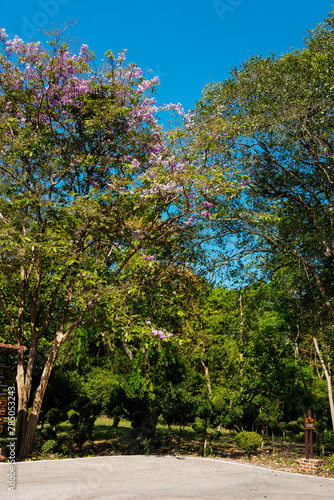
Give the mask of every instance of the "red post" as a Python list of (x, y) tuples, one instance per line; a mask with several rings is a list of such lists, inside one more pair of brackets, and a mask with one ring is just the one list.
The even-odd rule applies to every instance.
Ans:
[(307, 426), (306, 428), (307, 415), (304, 414), (304, 419), (305, 437), (305, 451), (306, 459), (309, 459), (309, 442), (308, 438), (309, 436)]
[[(310, 454), (310, 458), (313, 459), (313, 429), (310, 429), (309, 432), (310, 433), (309, 438)], [(312, 418), (312, 414), (311, 410), (308, 410), (308, 418)]]

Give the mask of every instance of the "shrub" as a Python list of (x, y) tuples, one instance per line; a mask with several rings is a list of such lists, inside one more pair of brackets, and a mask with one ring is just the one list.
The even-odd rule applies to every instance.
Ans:
[(196, 434), (203, 434), (205, 433), (207, 428), (205, 420), (202, 419), (196, 416), (195, 421), (192, 425), (192, 427)]
[(334, 470), (334, 454), (332, 454), (327, 460), (326, 467), (331, 470)]
[(326, 449), (334, 449), (334, 431), (325, 429), (323, 433), (322, 440), (323, 444), (326, 446)]
[(69, 456), (73, 453), (72, 452), (71, 448), (67, 442), (64, 442), (60, 444), (58, 448), (58, 453), (62, 454), (65, 457)]
[(95, 400), (101, 404), (101, 409), (102, 413), (107, 413), (107, 404), (109, 400), (110, 394), (113, 390), (118, 384), (116, 376), (111, 373), (110, 369), (106, 368), (98, 367), (93, 367), (90, 372), (86, 374), (86, 381), (84, 385), (85, 391), (90, 400)]
[(56, 427), (62, 420), (63, 422), (63, 415), (61, 411), (59, 409), (55, 408), (51, 408), (47, 413), (46, 419), (48, 423), (52, 426), (55, 431), (56, 431)]
[(80, 417), (79, 413), (72, 409), (67, 414), (69, 422), (72, 424), (75, 429), (78, 428), (80, 421)]
[(290, 421), (287, 425), (287, 430), (293, 432), (291, 433), (297, 434), (304, 430), (304, 426), (300, 424), (296, 421)]
[(52, 439), (51, 440), (47, 440), (43, 445), (41, 451), (41, 453), (43, 456), (48, 455), (52, 453), (55, 453), (57, 450), (58, 445), (56, 440)]
[(256, 452), (259, 447), (261, 447), (262, 442), (261, 437), (260, 435), (254, 432), (250, 432), (244, 431), (240, 433), (235, 437), (235, 442), (237, 446), (247, 453), (249, 454), (253, 452)]
[(106, 412), (109, 417), (114, 419), (114, 424), (113, 422), (114, 427), (117, 427), (121, 416), (128, 416), (126, 408), (126, 394), (123, 388), (119, 386), (113, 388), (109, 395), (109, 398), (106, 404)]
[(74, 433), (73, 436), (73, 440), (81, 449), (82, 444), (86, 441), (87, 441), (88, 437), (85, 431), (84, 430), (80, 430), (80, 431)]
[(42, 439), (46, 441), (51, 440), (53, 440), (57, 438), (56, 433), (53, 429), (48, 427), (49, 428), (44, 428), (41, 432)]

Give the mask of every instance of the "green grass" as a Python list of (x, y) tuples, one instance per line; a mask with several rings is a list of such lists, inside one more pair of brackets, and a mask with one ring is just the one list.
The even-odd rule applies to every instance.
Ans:
[[(195, 433), (191, 426), (187, 426), (180, 432), (179, 426), (167, 427), (160, 418), (155, 434), (151, 439), (141, 442), (131, 434), (131, 422), (121, 419), (118, 428), (114, 427), (111, 419), (103, 417), (96, 420), (92, 439), (86, 442), (80, 447), (73, 442), (71, 435), (72, 427), (68, 421), (57, 426), (57, 440), (59, 444), (64, 443), (70, 446), (66, 451), (59, 452), (55, 455), (51, 454), (48, 458), (59, 458), (93, 456), (139, 454), (178, 455), (197, 456), (203, 456), (204, 442), (204, 437)], [(292, 439), (285, 442), (281, 436), (276, 436), (274, 444), (269, 437), (264, 439), (264, 446), (259, 452), (259, 457), (271, 457), (278, 464), (292, 463), (297, 458), (304, 455), (304, 446)], [(206, 456), (232, 459), (241, 459), (246, 458), (245, 453), (238, 449), (234, 443), (235, 434), (223, 428), (218, 437), (208, 441)], [(37, 460), (46, 457), (41, 454), (42, 447), (45, 441), (41, 438), (41, 426), (38, 426), (32, 459)], [(4, 447), (7, 443), (7, 437), (0, 438), (0, 448)], [(208, 429), (209, 433), (213, 429)]]

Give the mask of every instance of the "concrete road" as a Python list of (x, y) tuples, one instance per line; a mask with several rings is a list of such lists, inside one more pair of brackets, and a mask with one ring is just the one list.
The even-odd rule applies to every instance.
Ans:
[(326, 500), (334, 499), (334, 480), (270, 470), (258, 467), (238, 464), (212, 459), (152, 456), (113, 456), (105, 457), (29, 462), (15, 464), (16, 492), (8, 491), (10, 467), (7, 463), (0, 463), (0, 500), (144, 500), (179, 500), (183, 499), (204, 500), (248, 500), (271, 499), (294, 500), (299, 499)]

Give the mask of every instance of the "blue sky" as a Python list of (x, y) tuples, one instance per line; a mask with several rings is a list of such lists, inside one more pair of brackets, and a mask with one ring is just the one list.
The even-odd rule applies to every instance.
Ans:
[(166, 1), (142, 0), (105, 1), (99, 0), (0, 0), (0, 26), (12, 35), (16, 34), (28, 42), (29, 37), (40, 39), (39, 27), (48, 28), (53, 21), (58, 27), (71, 18), (80, 21), (72, 30), (73, 35), (88, 45), (100, 60), (107, 49), (118, 52), (124, 47), (128, 49), (127, 60), (138, 64), (144, 70), (154, 70), (150, 74), (159, 76), (161, 84), (157, 94), (158, 103), (181, 102), (186, 110), (193, 107), (207, 82), (224, 80), (228, 75), (230, 68), (241, 63), (251, 55), (288, 52), (291, 47), (301, 48), (305, 30), (313, 28), (326, 17), (333, 8), (333, 0), (281, 0), (277, 2), (266, 0), (170, 0)]

